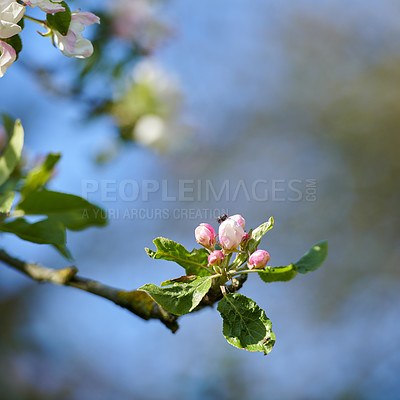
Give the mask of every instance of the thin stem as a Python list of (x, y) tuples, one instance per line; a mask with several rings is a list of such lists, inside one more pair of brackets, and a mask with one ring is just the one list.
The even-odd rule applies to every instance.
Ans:
[(227, 254), (223, 261), (223, 267), (225, 270), (229, 270), (229, 265), (232, 255), (232, 253), (228, 253), (230, 254)]
[(48, 28), (46, 21), (42, 20), (26, 15), (24, 15), (24, 18), (28, 20), (32, 21), (44, 27)]
[(234, 271), (241, 271), (246, 270), (247, 266), (247, 262), (246, 264), (239, 268)]
[(231, 271), (233, 272), (229, 275), (232, 277), (243, 274), (258, 272), (263, 271), (262, 269), (255, 269), (251, 270), (239, 270)]

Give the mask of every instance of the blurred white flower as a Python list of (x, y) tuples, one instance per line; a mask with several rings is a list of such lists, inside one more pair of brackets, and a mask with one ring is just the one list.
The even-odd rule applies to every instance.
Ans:
[(21, 27), (17, 24), (22, 18), (25, 12), (25, 7), (17, 3), (16, 0), (0, 0), (0, 38), (9, 38), (21, 32)]
[(180, 93), (179, 86), (177, 80), (172, 77), (168, 74), (165, 71), (157, 62), (151, 59), (147, 58), (136, 65), (133, 70), (133, 78), (136, 83), (141, 83), (146, 84), (152, 87), (158, 94), (171, 93), (177, 94)]
[(16, 53), (13, 47), (6, 43), (0, 40), (0, 78), (4, 76), (5, 73), (7, 68), (16, 60)]
[(65, 11), (65, 8), (60, 4), (62, 0), (23, 0), (23, 2), (27, 5), (31, 7), (34, 7), (39, 6), (39, 8), (43, 11), (47, 13), (54, 13), (61, 12)]
[(135, 126), (133, 134), (134, 134), (134, 140), (138, 143), (145, 146), (156, 146), (161, 144), (166, 135), (167, 131), (166, 123), (162, 118), (156, 115), (152, 115), (148, 114), (140, 117)]
[(76, 11), (71, 14), (71, 23), (67, 35), (65, 36), (55, 30), (55, 42), (63, 54), (69, 57), (84, 58), (90, 57), (93, 53), (93, 46), (90, 40), (83, 38), (82, 33), (86, 26), (89, 26), (95, 23), (100, 23), (99, 17), (92, 13)]
[(157, 100), (157, 110), (156, 114), (162, 115), (166, 119), (170, 120), (176, 117), (180, 112), (182, 101), (182, 96), (180, 87), (178, 81), (164, 70), (156, 61), (148, 58), (138, 63), (133, 70), (133, 79), (136, 84), (145, 85)]
[(149, 104), (152, 106), (141, 115), (135, 124), (133, 131), (133, 136), (134, 140), (143, 145), (152, 147), (162, 151), (178, 151), (185, 147), (191, 128), (180, 121), (181, 114), (182, 96), (179, 84), (177, 80), (166, 72), (154, 59), (147, 58), (135, 65), (132, 74), (134, 83), (133, 87), (137, 86), (146, 88), (146, 93), (151, 94), (152, 100)]
[(110, 110), (120, 129), (120, 135), (125, 140), (133, 140), (139, 144), (164, 152), (179, 151), (185, 147), (191, 128), (181, 122), (181, 109), (182, 97), (177, 81), (171, 78), (155, 61), (147, 59), (136, 64), (132, 72), (132, 80), (127, 88), (123, 90), (121, 94), (117, 94)]
[(124, 38), (131, 38), (137, 36), (142, 32), (146, 25), (148, 20), (152, 17), (153, 13), (152, 9), (148, 1), (144, 0), (112, 0), (112, 11), (114, 15), (113, 25), (112, 26), (115, 34)]
[(115, 35), (138, 44), (143, 48), (150, 51), (157, 47), (161, 43), (163, 38), (169, 34), (169, 29), (157, 16), (157, 9), (154, 1), (144, 0), (111, 0), (111, 13), (113, 17), (112, 28)]

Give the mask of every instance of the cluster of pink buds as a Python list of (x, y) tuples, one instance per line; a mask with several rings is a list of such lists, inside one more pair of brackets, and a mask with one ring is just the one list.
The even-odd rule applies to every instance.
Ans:
[[(209, 251), (208, 262), (210, 266), (217, 266), (221, 265), (226, 256), (234, 252), (241, 252), (246, 251), (246, 244), (249, 240), (249, 236), (245, 231), (245, 220), (241, 215), (237, 214), (229, 217), (225, 215), (217, 220), (220, 224), (217, 236), (213, 227), (207, 223), (201, 223), (195, 230), (195, 237), (197, 242)], [(249, 256), (248, 265), (250, 269), (263, 269), (268, 263), (270, 259), (269, 252), (262, 250), (257, 250)], [(221, 250), (216, 250), (215, 247), (217, 245), (221, 246)], [(240, 245), (241, 250), (238, 249)]]

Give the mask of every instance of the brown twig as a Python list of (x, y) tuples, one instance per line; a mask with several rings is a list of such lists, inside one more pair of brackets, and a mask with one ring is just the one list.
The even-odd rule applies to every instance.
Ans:
[[(179, 326), (177, 321), (178, 316), (170, 313), (165, 310), (152, 299), (146, 292), (138, 290), (127, 291), (109, 286), (93, 280), (78, 276), (78, 269), (74, 266), (58, 269), (49, 268), (38, 264), (25, 262), (11, 256), (5, 251), (0, 249), (0, 261), (24, 274), (35, 281), (40, 283), (44, 282), (73, 287), (93, 294), (102, 297), (131, 312), (145, 320), (156, 319), (160, 320), (164, 325), (174, 333), (178, 330)], [(212, 287), (199, 304), (193, 311), (198, 311), (206, 307), (211, 306), (224, 297), (218, 284), (216, 287)], [(225, 291), (232, 293), (240, 289), (247, 278), (247, 274), (243, 274), (233, 279), (231, 284), (226, 284), (224, 287)]]
[(178, 316), (169, 313), (160, 306), (148, 295), (144, 292), (139, 290), (127, 291), (108, 286), (96, 281), (78, 276), (78, 269), (73, 266), (61, 269), (55, 269), (32, 263), (25, 262), (11, 256), (3, 250), (0, 250), (0, 261), (24, 274), (37, 282), (47, 282), (60, 285), (73, 287), (93, 294), (104, 298), (113, 302), (120, 307), (124, 308), (145, 320), (158, 319), (168, 328), (174, 333), (179, 327), (177, 322)]

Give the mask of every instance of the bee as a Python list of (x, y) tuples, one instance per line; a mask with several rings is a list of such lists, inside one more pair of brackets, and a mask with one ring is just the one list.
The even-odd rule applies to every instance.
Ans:
[(220, 224), (226, 220), (228, 219), (228, 218), (227, 214), (223, 214), (217, 218), (218, 225), (219, 224)]

